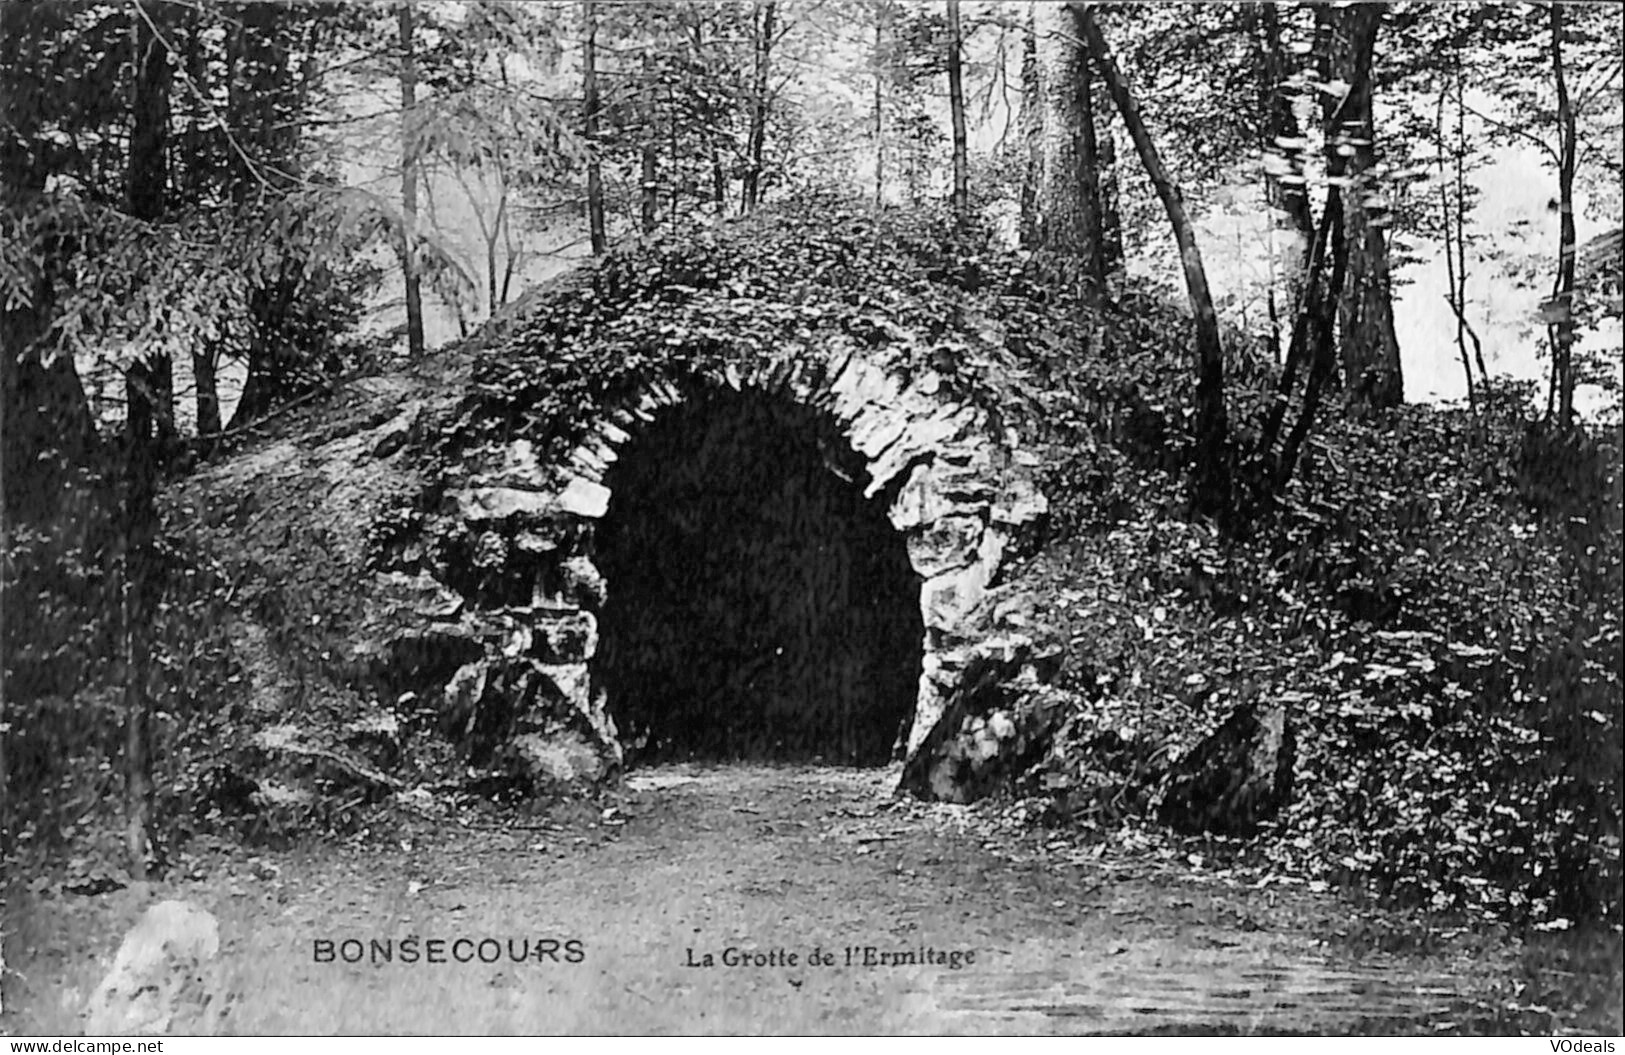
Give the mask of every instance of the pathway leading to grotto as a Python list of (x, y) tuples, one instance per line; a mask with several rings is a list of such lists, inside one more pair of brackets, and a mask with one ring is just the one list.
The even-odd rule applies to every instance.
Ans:
[[(180, 896), (220, 918), (221, 957), (205, 969), (209, 1002), (175, 1027), (256, 1033), (851, 1032), (1429, 1032), (1470, 1012), (1497, 975), (1498, 964), (1458, 953), (1355, 956), (1346, 943), (1322, 940), (1360, 923), (1350, 905), (1290, 888), (1229, 887), (1185, 862), (1170, 866), (989, 831), (986, 812), (892, 798), (897, 770), (739, 766), (663, 766), (634, 772), (620, 805), (579, 806), (508, 832), (429, 824), (365, 844), (217, 860), (206, 877), (90, 899), (64, 896), (28, 905), (11, 957), (26, 986), (10, 994), (23, 1033), (82, 1030), (78, 1014), (128, 924), (151, 901)], [(429, 963), (426, 943), (405, 963), (411, 937), (445, 939), (441, 963)], [(331, 962), (317, 962), (319, 941), (334, 942)], [(512, 963), (510, 945), (529, 957)]]

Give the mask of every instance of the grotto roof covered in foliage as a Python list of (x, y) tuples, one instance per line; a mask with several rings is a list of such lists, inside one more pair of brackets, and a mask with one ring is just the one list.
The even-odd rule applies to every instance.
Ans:
[(530, 291), (465, 344), (473, 360), (472, 384), (455, 432), (468, 440), (504, 440), (519, 432), (560, 447), (573, 441), (595, 410), (615, 404), (652, 382), (723, 381), (731, 370), (787, 360), (834, 341), (880, 351), (890, 368), (908, 377), (929, 368), (964, 400), (1008, 414), (1034, 397), (1014, 350), (1042, 328), (1038, 293), (1025, 279), (1020, 259), (993, 246), (979, 233), (958, 233), (945, 214), (932, 210), (877, 210), (840, 199), (802, 199), (765, 210), (750, 218), (700, 226), (614, 249), (599, 260)]

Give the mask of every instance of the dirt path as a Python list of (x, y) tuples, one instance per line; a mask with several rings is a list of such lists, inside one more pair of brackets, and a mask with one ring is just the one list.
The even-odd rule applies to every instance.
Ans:
[[(893, 801), (894, 771), (745, 767), (657, 769), (634, 775), (622, 803), (611, 812), (585, 807), (524, 831), (471, 831), (426, 823), (384, 846), (322, 846), (220, 862), (208, 877), (89, 898), (42, 898), (25, 911), (9, 957), (23, 976), (7, 993), (15, 1033), (77, 1032), (83, 1006), (129, 921), (152, 900), (181, 896), (220, 918), (222, 955), (207, 968), (214, 1002), (185, 1028), (245, 1033), (874, 1032), (882, 1033), (1451, 1032), (1474, 1005), (1482, 1007), (1497, 966), (1466, 950), (1359, 956), (1329, 936), (1351, 910), (1328, 896), (1203, 881), (1199, 869), (1150, 869), (1047, 844), (1041, 836), (994, 840), (972, 810)], [(410, 936), (445, 939), (443, 963), (405, 961)], [(390, 943), (391, 961), (371, 963), (371, 942)], [(768, 962), (726, 966), (743, 949)], [(332, 962), (318, 962), (318, 942), (332, 942)], [(343, 963), (341, 953), (365, 951), (360, 963)]]

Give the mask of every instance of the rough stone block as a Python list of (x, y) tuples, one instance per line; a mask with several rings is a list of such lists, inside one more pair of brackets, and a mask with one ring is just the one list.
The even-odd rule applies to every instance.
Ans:
[(937, 468), (933, 465), (920, 465), (913, 470), (901, 488), (888, 513), (888, 517), (894, 528), (900, 531), (906, 531), (931, 522), (947, 513), (953, 508), (941, 493), (937, 485)]
[(216, 994), (208, 993), (198, 969), (219, 953), (219, 930), (216, 918), (206, 911), (183, 901), (169, 900), (150, 906), (121, 942), (112, 967), (93, 994), (89, 1006), (85, 1030), (92, 1035), (160, 1034), (169, 1032), (180, 1021), (203, 1013)]
[(575, 603), (596, 608), (601, 608), (607, 598), (607, 585), (602, 574), (588, 557), (578, 556), (566, 560), (562, 567), (564, 574), (566, 596)]
[(894, 408), (884, 408), (871, 405), (866, 407), (851, 424), (848, 435), (852, 448), (872, 460), (899, 440), (908, 428), (909, 420), (905, 412)]
[(1159, 813), (1164, 823), (1184, 832), (1210, 832), (1242, 836), (1254, 833), (1262, 822), (1275, 814), (1290, 799), (1296, 738), (1284, 704), (1243, 705), (1172, 767)]
[(376, 459), (388, 458), (405, 446), (417, 425), (421, 406), (414, 405), (401, 412), (374, 432), (375, 439), (370, 452), (372, 457)]
[(567, 701), (584, 710), (589, 702), (590, 673), (586, 662), (546, 663), (537, 665), (537, 671), (545, 680), (542, 691), (560, 701)]
[(597, 518), (604, 516), (607, 511), (611, 493), (608, 488), (597, 482), (578, 477), (572, 479), (557, 499), (558, 507), (561, 511), (582, 517)]
[(509, 487), (478, 487), (456, 492), (454, 498), (460, 516), (470, 523), (494, 522), (517, 517), (541, 518), (553, 513), (557, 507), (554, 497), (550, 493)]
[(510, 741), (504, 753), (508, 767), (519, 770), (536, 791), (543, 793), (597, 787), (613, 768), (606, 760), (601, 750), (586, 737), (576, 732), (562, 730), (551, 734), (529, 733), (516, 736)]
[(914, 529), (906, 537), (911, 564), (922, 577), (930, 579), (955, 569), (962, 569), (974, 562), (984, 534), (984, 526), (979, 516), (951, 515), (938, 518), (930, 523)]
[(1028, 479), (1014, 478), (990, 509), (993, 522), (1011, 525), (1024, 525), (1035, 521), (1049, 513), (1048, 499)]
[(991, 571), (981, 563), (972, 565), (946, 572), (928, 580), (922, 589), (921, 596), (922, 617), (927, 627), (946, 630), (959, 628), (985, 594)]
[(501, 472), (505, 476), (534, 479), (539, 482), (545, 480), (545, 471), (536, 454), (534, 445), (530, 440), (521, 438), (513, 441), (505, 448)]
[(532, 621), (534, 632), (531, 653), (546, 663), (580, 663), (592, 658), (596, 653), (598, 644), (597, 621), (591, 612), (578, 611), (546, 611), (536, 613)]

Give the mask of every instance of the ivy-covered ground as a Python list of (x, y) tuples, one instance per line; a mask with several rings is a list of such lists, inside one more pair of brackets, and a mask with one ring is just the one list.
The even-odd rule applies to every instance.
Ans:
[[(1040, 268), (924, 213), (883, 215), (824, 201), (629, 248), (530, 297), (466, 345), (423, 368), (418, 379), (473, 379), (421, 457), (444, 460), (522, 429), (565, 451), (593, 408), (664, 372), (721, 376), (736, 359), (831, 333), (891, 348), (905, 368), (931, 368), (1042, 452), (1053, 513), (1046, 532), (1007, 571), (1008, 582), (1038, 598), (1037, 634), (1060, 644), (1060, 683), (1077, 698), (1059, 737), (984, 810), (1081, 844), (1117, 844), (1155, 831), (1167, 764), (1241, 702), (1285, 703), (1298, 735), (1292, 805), (1252, 839), (1203, 841), (1204, 861), (1334, 888), (1357, 900), (1470, 926), (1512, 926), (1531, 939), (1619, 942), (1622, 650), (1620, 437), (1617, 430), (1556, 438), (1539, 421), (1528, 392), (1497, 388), (1476, 410), (1407, 407), (1363, 420), (1324, 417), (1287, 492), (1261, 501), (1248, 446), (1276, 375), (1256, 336), (1228, 334), (1238, 493), (1252, 497), (1227, 533), (1189, 513), (1183, 472), (1190, 459), (1189, 326), (1169, 291), (1137, 290), (1093, 314), (1046, 286)], [(71, 531), (38, 529), (22, 534), (12, 562), (36, 558), (42, 612), (28, 659), (72, 689), (24, 700), (12, 717), (50, 813), (25, 832), (23, 873), (45, 877), (46, 890), (117, 884), (117, 674), (98, 566), (55, 559), (74, 545)], [(166, 549), (174, 576), (157, 629), (161, 810), (188, 819), (177, 840), (211, 832), (250, 839), (354, 832), (390, 802), (336, 800), (301, 834), (221, 817), (229, 792), (202, 779), (239, 722), (217, 702), (245, 673), (218, 628), (244, 588), (176, 533)], [(288, 567), (302, 558), (276, 541), (305, 536), (272, 507), (240, 510), (248, 564)], [(319, 654), (321, 624), (302, 609), (285, 629), (302, 651)], [(278, 421), (285, 434), (332, 427), (320, 402)]]

